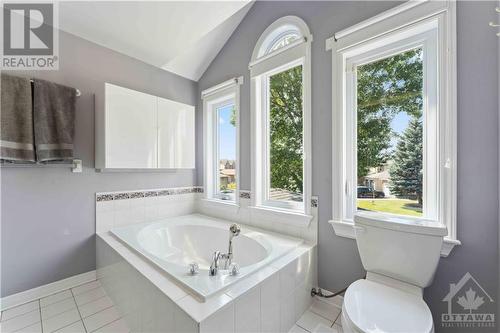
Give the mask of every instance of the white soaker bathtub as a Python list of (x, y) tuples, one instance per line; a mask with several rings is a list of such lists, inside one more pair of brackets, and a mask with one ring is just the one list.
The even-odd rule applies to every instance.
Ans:
[[(233, 239), (233, 262), (240, 266), (239, 275), (231, 276), (228, 271), (220, 269), (216, 276), (209, 276), (208, 272), (214, 252), (228, 253), (229, 227), (232, 222), (195, 214), (185, 216), (170, 218), (151, 223), (139, 224), (114, 229), (110, 230), (115, 236), (151, 261), (171, 276), (179, 283), (203, 301), (208, 297), (220, 291), (235, 282), (268, 264), (299, 246), (303, 241), (298, 239), (266, 232), (248, 227), (242, 225), (240, 235)], [(197, 275), (189, 274), (189, 264), (194, 262), (198, 263), (200, 269)]]

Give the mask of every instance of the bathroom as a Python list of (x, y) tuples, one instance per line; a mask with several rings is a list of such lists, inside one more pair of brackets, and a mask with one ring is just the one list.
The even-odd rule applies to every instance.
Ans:
[[(154, 2), (48, 1), (25, 3), (4, 0), (0, 156), (1, 209), (0, 332), (499, 332), (500, 267), (499, 242), (500, 1), (366, 1), (162, 1)], [(420, 139), (419, 169), (414, 161), (405, 165), (402, 140), (412, 135), (410, 124), (421, 128), (412, 134)], [(407, 169), (417, 169), (418, 187), (404, 194), (405, 182), (396, 182)], [(69, 144), (44, 160), (40, 145)], [(360, 151), (359, 144), (381, 139), (382, 149)], [(36, 112), (53, 112), (63, 120), (48, 124)], [(287, 119), (286, 97), (295, 92), (294, 115)], [(44, 129), (64, 140), (38, 142)], [(11, 121), (23, 109), (29, 121)], [(17, 149), (12, 143), (30, 144), (32, 149)], [(50, 54), (40, 51), (40, 44), (50, 44)], [(355, 118), (370, 112), (371, 118)]]

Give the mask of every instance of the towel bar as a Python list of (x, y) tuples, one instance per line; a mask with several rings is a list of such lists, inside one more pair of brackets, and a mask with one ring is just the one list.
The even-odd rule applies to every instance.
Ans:
[[(79, 89), (75, 88), (74, 88), (76, 91), (76, 96), (79, 97), (81, 96), (81, 93)], [(32, 82), (35, 80), (31, 79), (30, 78), (30, 82)]]
[(74, 159), (70, 161), (55, 162), (47, 163), (12, 163), (0, 161), (0, 169), (5, 168), (23, 168), (30, 167), (43, 168), (66, 167), (70, 167), (73, 173), (82, 173), (82, 159)]

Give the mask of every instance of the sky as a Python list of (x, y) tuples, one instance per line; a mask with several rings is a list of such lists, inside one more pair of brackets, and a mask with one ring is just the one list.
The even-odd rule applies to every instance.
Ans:
[[(407, 113), (403, 112), (399, 112), (401, 113), (397, 113), (391, 122), (391, 127), (394, 132), (401, 135), (403, 133), (407, 126), (410, 120), (410, 116)], [(391, 144), (392, 148), (395, 148), (397, 144), (398, 140), (398, 139), (394, 134), (391, 139)]]
[(230, 118), (233, 106), (234, 105), (229, 105), (218, 109), (219, 113), (219, 153), (220, 159), (236, 160), (236, 129), (230, 122)]

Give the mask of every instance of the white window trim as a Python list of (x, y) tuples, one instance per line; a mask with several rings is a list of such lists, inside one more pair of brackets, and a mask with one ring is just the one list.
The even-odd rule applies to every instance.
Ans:
[[(251, 184), (252, 194), (251, 209), (260, 213), (289, 216), (288, 223), (300, 226), (308, 226), (313, 218), (311, 214), (311, 186), (312, 182), (311, 147), (311, 50), (312, 36), (307, 26), (303, 20), (295, 16), (287, 16), (277, 20), (266, 29), (259, 39), (254, 49), (249, 67), (251, 75), (251, 106), (252, 120), (251, 131), (252, 153), (252, 180)], [(262, 110), (267, 99), (264, 95), (263, 82), (269, 75), (298, 65), (303, 65), (303, 123), (304, 129), (303, 134), (304, 158), (303, 205), (300, 210), (287, 208), (265, 200), (267, 191), (265, 178), (267, 171), (267, 159), (262, 152), (267, 149), (266, 139), (268, 135), (267, 126), (263, 125), (265, 114)], [(271, 33), (281, 26), (288, 24), (298, 27), (302, 37), (286, 46), (268, 54), (260, 56), (261, 50), (265, 47)], [(275, 220), (280, 223), (280, 218)]]
[[(226, 81), (202, 91), (201, 95), (203, 102), (203, 133), (204, 169), (204, 200), (218, 204), (239, 207), (240, 177), (240, 87), (243, 83), (243, 77), (241, 76)], [(234, 100), (234, 104), (236, 115), (236, 160), (235, 164), (236, 173), (235, 177), (236, 181), (235, 200), (223, 200), (214, 196), (214, 183), (216, 182), (213, 169), (215, 164), (213, 150), (216, 144), (214, 135), (214, 131), (212, 127), (213, 123), (214, 110), (221, 106), (219, 105), (231, 99)]]
[(398, 33), (426, 20), (437, 19), (438, 25), (439, 42), (438, 75), (443, 78), (438, 87), (440, 97), (439, 104), (439, 130), (442, 135), (439, 144), (439, 186), (440, 192), (438, 221), (446, 225), (448, 232), (443, 244), (441, 255), (447, 257), (455, 245), (460, 245), (457, 235), (456, 218), (456, 185), (457, 181), (456, 158), (456, 107), (457, 103), (456, 84), (456, 3), (452, 0), (446, 1), (410, 1), (337, 33), (326, 41), (326, 50), (332, 50), (332, 82), (333, 88), (332, 101), (333, 157), (332, 170), (332, 207), (333, 215), (330, 223), (338, 236), (355, 238), (353, 221), (345, 218), (346, 214), (344, 205), (346, 184), (345, 171), (346, 160), (345, 135), (346, 115), (345, 111), (344, 86), (346, 71), (345, 60), (348, 53), (354, 49), (376, 42), (389, 35)]

